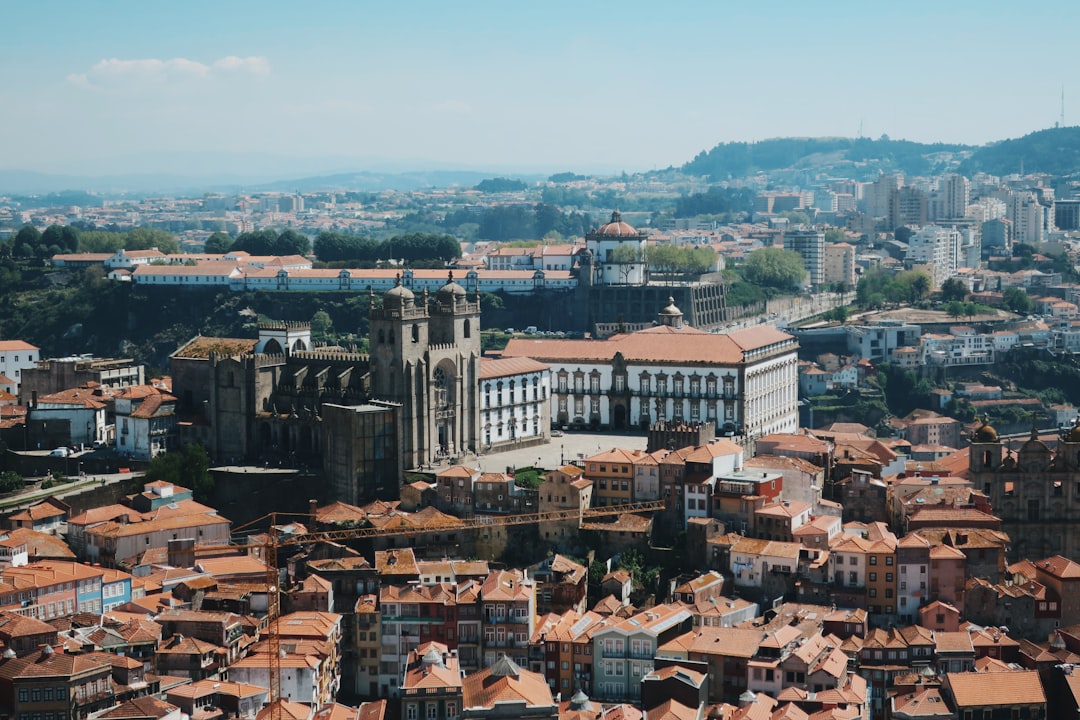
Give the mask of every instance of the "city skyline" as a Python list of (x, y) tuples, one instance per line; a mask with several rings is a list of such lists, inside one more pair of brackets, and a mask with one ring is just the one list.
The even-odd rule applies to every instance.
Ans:
[(451, 168), (531, 172), (566, 170), (597, 172), (641, 171), (681, 164), (719, 143), (789, 136), (882, 136), (920, 141), (983, 144), (1054, 126), (1080, 84), (1068, 76), (1068, 18), (1076, 9), (1060, 1), (1027, 8), (999, 2), (873, 7), (838, 1), (825, 8), (782, 2), (751, 8), (687, 2), (670, 4), (623, 3), (616, 9), (555, 2), (541, 8), (478, 2), (459, 6), (432, 3), (384, 4), (323, 3), (310, 13), (282, 3), (183, 4), (23, 2), (6, 7), (10, 32), (0, 52), (5, 78), (0, 94), (6, 107), (0, 169), (103, 175), (134, 172), (219, 173), (243, 169), (262, 174)]

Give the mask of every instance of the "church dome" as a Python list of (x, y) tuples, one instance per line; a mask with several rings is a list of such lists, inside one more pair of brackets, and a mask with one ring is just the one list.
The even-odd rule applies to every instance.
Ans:
[(659, 315), (670, 317), (682, 316), (682, 312), (675, 304), (674, 298), (669, 296), (667, 305), (660, 311)]
[(621, 213), (617, 210), (612, 213), (610, 222), (598, 228), (595, 234), (599, 236), (612, 237), (635, 237), (639, 236), (638, 230), (621, 220)]
[(1076, 422), (1073, 427), (1066, 431), (1065, 436), (1065, 441), (1071, 443), (1080, 443), (1080, 417), (1078, 417)]
[(998, 435), (995, 429), (989, 425), (986, 417), (984, 417), (981, 426), (974, 432), (973, 441), (983, 443), (991, 443), (998, 442)]
[(396, 280), (395, 286), (385, 293), (383, 297), (383, 304), (384, 308), (400, 308), (412, 305), (415, 299), (414, 293), (402, 285), (400, 274)]
[(466, 297), (466, 290), (460, 285), (454, 281), (452, 272), (449, 272), (447, 283), (440, 288), (437, 294), (437, 299), (443, 302), (453, 302)]

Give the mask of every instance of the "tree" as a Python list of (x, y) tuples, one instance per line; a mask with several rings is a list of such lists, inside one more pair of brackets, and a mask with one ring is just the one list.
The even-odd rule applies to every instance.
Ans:
[(832, 319), (842, 324), (843, 325), (849, 317), (849, 312), (846, 306), (841, 305), (836, 307), (831, 311)]
[(962, 281), (956, 278), (948, 278), (941, 286), (940, 291), (943, 301), (962, 301), (968, 296), (968, 288)]
[(519, 192), (527, 189), (527, 185), (523, 181), (499, 177), (501, 178), (492, 178), (483, 180), (475, 186), (475, 190), (487, 193), (512, 192)]
[(332, 321), (328, 313), (323, 310), (319, 310), (311, 317), (310, 326), (313, 338), (324, 341), (332, 330)]
[(214, 487), (213, 477), (209, 472), (209, 456), (201, 444), (191, 444), (180, 450), (174, 450), (151, 460), (146, 470), (145, 477), (147, 481), (160, 480), (184, 487), (190, 487), (196, 501), (207, 502)]
[(219, 231), (212, 234), (207, 240), (204, 247), (204, 252), (211, 254), (223, 254), (228, 253), (232, 246), (234, 241), (228, 234)]
[(283, 256), (292, 255), (308, 255), (311, 251), (311, 242), (308, 237), (290, 229), (280, 233), (272, 247), (273, 251), (271, 254)]
[(8, 493), (17, 491), (22, 489), (26, 486), (23, 477), (14, 471), (6, 471), (0, 474), (0, 493)]
[(845, 242), (847, 239), (847, 235), (844, 230), (836, 228), (832, 228), (825, 231), (825, 236), (824, 238), (826, 243), (830, 243)]
[(155, 248), (165, 254), (180, 254), (180, 245), (175, 236), (165, 231), (153, 228), (139, 227), (131, 230), (127, 235), (127, 239), (125, 243), (125, 250), (145, 250)]
[(946, 304), (945, 310), (948, 315), (953, 318), (959, 318), (965, 314), (965, 304), (959, 301), (954, 300)]
[(1003, 292), (1003, 302), (1006, 308), (1012, 312), (1020, 314), (1026, 314), (1030, 312), (1033, 306), (1030, 296), (1023, 289), (1016, 287), (1008, 287)]
[(73, 253), (78, 250), (79, 242), (79, 234), (77, 230), (70, 226), (50, 225), (40, 237), (40, 245), (60, 247), (61, 252)]
[(801, 255), (797, 252), (773, 247), (757, 249), (749, 255), (741, 269), (744, 278), (749, 282), (763, 286), (787, 290), (799, 285), (807, 274)]
[(930, 293), (932, 282), (930, 277), (925, 273), (914, 271), (910, 278), (911, 290), (912, 288), (913, 301), (927, 297)]
[(41, 241), (41, 232), (33, 226), (28, 224), (23, 226), (14, 236), (13, 248), (15, 256), (30, 256)]
[(915, 232), (912, 229), (905, 226), (900, 226), (894, 230), (894, 238), (899, 242), (907, 243)]

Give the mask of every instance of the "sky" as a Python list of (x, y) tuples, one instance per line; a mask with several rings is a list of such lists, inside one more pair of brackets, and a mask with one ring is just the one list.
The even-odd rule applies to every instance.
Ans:
[(1038, 3), (950, 0), (784, 2), (763, 0), (575, 2), (321, 0), (317, 2), (7, 0), (0, 15), (0, 168), (67, 174), (186, 173), (285, 168), (299, 175), (330, 171), (476, 169), (522, 172), (633, 172), (678, 165), (719, 143), (789, 136), (863, 136), (983, 144), (1053, 126), (1059, 119), (1064, 88), (1066, 125), (1080, 124), (1080, 85), (1073, 35), (1080, 13), (1077, 0), (1047, 0)]

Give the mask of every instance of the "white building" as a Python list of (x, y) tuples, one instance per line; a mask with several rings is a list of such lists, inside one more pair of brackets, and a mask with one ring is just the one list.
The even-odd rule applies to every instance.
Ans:
[(971, 195), (971, 183), (966, 177), (956, 174), (946, 174), (940, 178), (937, 189), (932, 192), (930, 200), (929, 215), (931, 220), (959, 219), (965, 216)]
[(531, 444), (548, 441), (551, 426), (550, 403), (550, 368), (541, 362), (525, 357), (495, 359), (481, 357), (480, 370), (481, 394), (481, 428), (484, 448), (517, 444)]
[(591, 257), (592, 284), (597, 285), (640, 285), (646, 282), (646, 269), (645, 256), (647, 235), (622, 221), (619, 211), (613, 211), (611, 221), (586, 235), (586, 251)]
[(23, 369), (33, 367), (40, 358), (40, 350), (35, 346), (20, 340), (0, 340), (0, 375), (4, 375), (14, 381), (16, 390), (11, 393), (17, 395), (18, 386), (21, 381), (21, 373)]
[(765, 577), (770, 571), (779, 570), (793, 573), (798, 570), (798, 563), (802, 545), (797, 543), (751, 538), (742, 538), (731, 547), (729, 558), (729, 568), (736, 585), (746, 587), (761, 587)]
[[(38, 398), (36, 403), (29, 410), (29, 421), (43, 423), (43, 434), (47, 437), (57, 437), (70, 438), (70, 444), (91, 444), (106, 437), (106, 405), (100, 397), (95, 397), (92, 388), (82, 387), (63, 391)], [(58, 429), (50, 430), (48, 424), (55, 423)], [(62, 428), (67, 428), (66, 434)]]
[(961, 264), (962, 252), (961, 254), (962, 237), (958, 230), (930, 225), (920, 229), (910, 237), (907, 259), (915, 263), (927, 266), (930, 271), (934, 287), (939, 288), (947, 280), (955, 276)]
[(135, 459), (150, 460), (172, 449), (176, 439), (175, 432), (177, 421), (176, 412), (177, 398), (148, 384), (124, 389), (115, 399), (116, 448), (118, 452), (128, 453)]
[(502, 353), (504, 357), (530, 357), (552, 367), (551, 416), (557, 425), (591, 426), (624, 429), (633, 425), (646, 426), (658, 420), (716, 421), (717, 427), (745, 433), (748, 437), (794, 432), (797, 426), (797, 341), (792, 336), (765, 325), (725, 334), (709, 334), (683, 324), (681, 311), (671, 302), (661, 312), (658, 326), (601, 340), (512, 339)]

